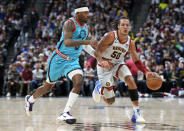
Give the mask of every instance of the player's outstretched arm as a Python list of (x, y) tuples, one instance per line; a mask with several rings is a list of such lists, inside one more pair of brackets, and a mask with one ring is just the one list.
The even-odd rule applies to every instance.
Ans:
[[(89, 33), (86, 39), (86, 40), (90, 40), (91, 44), (90, 42), (90, 45), (83, 45), (83, 48), (87, 53), (96, 58), (95, 54), (95, 50), (97, 47), (98, 43), (95, 39), (93, 43), (93, 41), (91, 36), (89, 32), (87, 33)], [(89, 31), (89, 28), (88, 29)]]
[(74, 23), (70, 20), (69, 20), (65, 22), (63, 30), (64, 34), (64, 43), (66, 47), (73, 47), (83, 45), (87, 45), (92, 44), (97, 41), (93, 40), (73, 40), (73, 32), (75, 29)]
[(95, 54), (95, 50), (89, 45), (84, 45), (83, 48), (87, 53), (94, 57), (96, 57)]

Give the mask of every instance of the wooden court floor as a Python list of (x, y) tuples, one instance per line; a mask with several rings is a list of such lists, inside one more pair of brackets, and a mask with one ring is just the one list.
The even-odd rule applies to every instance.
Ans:
[(140, 101), (141, 112), (147, 122), (144, 124), (134, 124), (130, 122), (130, 120), (132, 113), (132, 107), (129, 98), (117, 98), (115, 104), (111, 106), (109, 106), (101, 102), (97, 104), (90, 98), (86, 98), (80, 97), (71, 112), (77, 119), (77, 123), (73, 125), (68, 125), (63, 122), (58, 122), (56, 119), (61, 112), (63, 111), (67, 98), (41, 98), (35, 103), (33, 112), (31, 117), (27, 117), (24, 110), (24, 98), (0, 98), (0, 131), (184, 131), (184, 99), (174, 98), (141, 98)]

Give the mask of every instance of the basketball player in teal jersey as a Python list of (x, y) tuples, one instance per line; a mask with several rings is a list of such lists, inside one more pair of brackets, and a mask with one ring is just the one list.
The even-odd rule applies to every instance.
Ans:
[(30, 115), (31, 110), (32, 112), (33, 105), (36, 99), (42, 95), (47, 93), (51, 90), (52, 86), (56, 83), (53, 83), (60, 78), (63, 74), (68, 78), (72, 80), (73, 84), (74, 85), (72, 90), (69, 95), (69, 98), (63, 112), (58, 118), (58, 120), (66, 121), (66, 123), (71, 124), (75, 123), (76, 119), (70, 114), (70, 111), (77, 98), (83, 83), (83, 72), (79, 64), (79, 57), (81, 53), (82, 49), (83, 49), (87, 52), (92, 55), (94, 55), (94, 51), (92, 47), (90, 46), (96, 47), (97, 45), (97, 41), (95, 40), (89, 40), (88, 34), (89, 34), (88, 28), (86, 24), (85, 23), (87, 22), (89, 14), (89, 9), (83, 4), (85, 3), (81, 3), (75, 10), (75, 14), (76, 16), (69, 19), (64, 23), (64, 26), (61, 38), (59, 42), (57, 43), (57, 47), (55, 51), (53, 53), (48, 62), (47, 69), (47, 78), (46, 82), (33, 93), (33, 95), (27, 95), (25, 98), (26, 105), (25, 106), (26, 111), (27, 115)]

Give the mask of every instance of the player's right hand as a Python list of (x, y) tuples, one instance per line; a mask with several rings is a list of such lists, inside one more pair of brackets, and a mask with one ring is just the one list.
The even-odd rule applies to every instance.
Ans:
[(93, 48), (97, 48), (98, 42), (97, 40), (90, 40), (90, 44)]
[(159, 77), (159, 75), (155, 72), (147, 72), (146, 74), (146, 78), (153, 77)]

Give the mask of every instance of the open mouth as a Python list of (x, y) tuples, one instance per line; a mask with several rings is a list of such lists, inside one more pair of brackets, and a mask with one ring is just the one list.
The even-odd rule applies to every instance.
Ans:
[(124, 30), (125, 33), (129, 32), (127, 31), (129, 30)]

